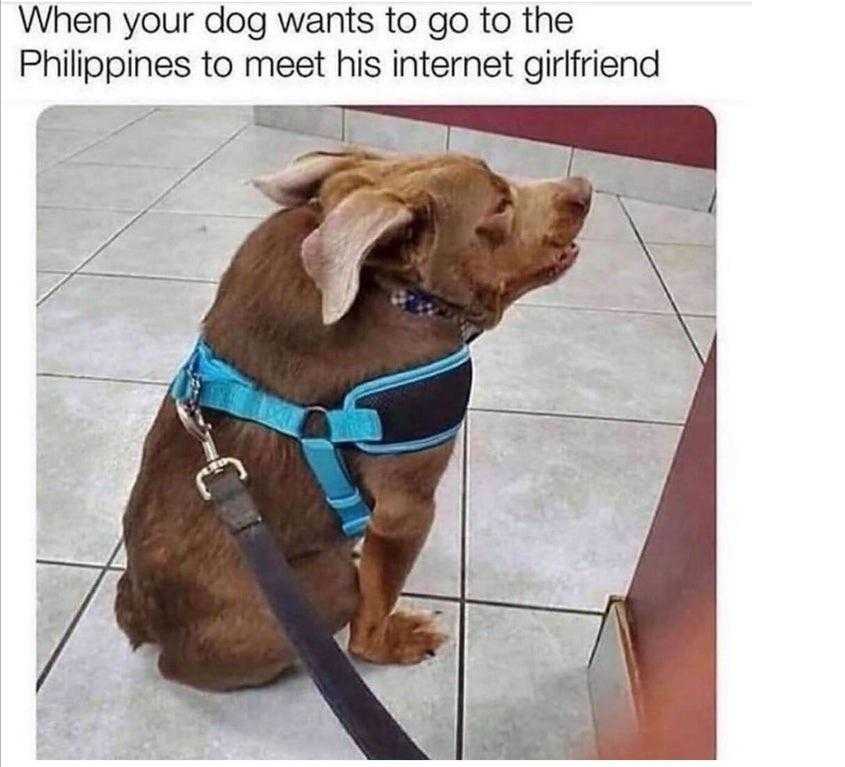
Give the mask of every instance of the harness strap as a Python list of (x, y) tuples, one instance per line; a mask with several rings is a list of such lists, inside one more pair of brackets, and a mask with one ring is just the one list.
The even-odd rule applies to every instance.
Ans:
[(218, 516), (226, 525), (238, 544), (272, 611), (287, 637), (295, 648), (321, 694), (347, 732), (368, 759), (423, 760), (427, 758), (369, 689), (346, 656), (329, 633), (301, 591), (294, 572), (266, 527), (245, 485), (234, 471), (225, 469), (207, 476), (205, 484)]
[[(338, 446), (348, 446), (372, 454), (391, 454), (426, 449), (441, 444), (455, 435), (465, 415), (471, 383), (471, 365), (467, 346), (427, 364), (363, 382), (347, 393), (340, 407), (332, 409), (297, 404), (270, 393), (215, 354), (203, 340), (199, 340), (192, 354), (175, 377), (170, 392), (176, 403), (195, 413), (199, 408), (209, 408), (260, 424), (298, 441), (313, 476), (335, 513), (346, 536), (355, 537), (364, 533), (371, 510), (350, 476)], [(314, 422), (319, 414), (320, 422), (315, 432)]]
[[(197, 393), (196, 404), (230, 413), (258, 423), (297, 439), (302, 438), (302, 428), (307, 418), (314, 408), (304, 407), (287, 401), (268, 392), (258, 389), (253, 383), (237, 381), (233, 378), (218, 380), (209, 378), (204, 368), (200, 387)], [(371, 409), (345, 408), (341, 410), (324, 411), (333, 443), (340, 443), (378, 441), (382, 435), (378, 413)], [(171, 391), (173, 398), (180, 402), (191, 398), (193, 381), (192, 376), (196, 361), (193, 356), (180, 371), (173, 384)], [(197, 346), (198, 350), (207, 349), (204, 344)]]
[(300, 440), (304, 456), (313, 474), (324, 493), (327, 501), (339, 518), (344, 534), (348, 537), (355, 537), (364, 533), (371, 513), (369, 506), (364, 502), (357, 487), (353, 485), (340, 455), (333, 444), (328, 439), (307, 437)]

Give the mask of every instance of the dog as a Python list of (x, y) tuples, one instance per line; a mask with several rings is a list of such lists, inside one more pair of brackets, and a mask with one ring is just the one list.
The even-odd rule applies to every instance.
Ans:
[[(506, 180), (480, 160), (464, 155), (386, 156), (355, 150), (306, 154), (281, 171), (255, 180), (256, 186), (281, 207), (246, 238), (222, 278), (213, 304), (202, 322), (202, 336), (218, 354), (273, 394), (303, 405), (336, 403), (355, 384), (442, 357), (462, 346), (462, 327), (494, 328), (509, 305), (530, 290), (560, 278), (579, 255), (575, 241), (589, 210), (593, 188), (584, 178), (531, 181)], [(193, 480), (202, 459), (197, 442), (183, 428), (172, 398), (166, 395), (144, 444), (140, 468), (122, 520), (128, 564), (117, 585), (116, 620), (134, 648), (146, 642), (159, 645), (158, 667), (164, 677), (202, 689), (225, 690), (268, 684), (296, 662), (296, 654), (272, 614), (228, 531), (198, 494)], [(205, 413), (222, 454), (240, 457), (250, 474), (250, 491), (274, 537), (326, 627), (334, 632), (350, 625), (348, 651), (355, 656), (377, 664), (414, 664), (434, 654), (445, 638), (432, 614), (397, 607), (398, 596), (434, 522), (434, 493), (453, 450), (454, 439), (428, 450), (385, 456), (344, 449), (346, 466), (374, 508), (360, 551), (343, 536), (295, 441), (260, 425), (209, 409)], [(392, 291), (417, 290), (449, 310), (415, 315), (390, 301)]]

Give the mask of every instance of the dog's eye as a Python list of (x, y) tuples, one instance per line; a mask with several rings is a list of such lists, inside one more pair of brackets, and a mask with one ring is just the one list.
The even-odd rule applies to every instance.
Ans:
[(492, 211), (494, 215), (502, 213), (511, 205), (511, 201), (507, 198), (503, 196)]

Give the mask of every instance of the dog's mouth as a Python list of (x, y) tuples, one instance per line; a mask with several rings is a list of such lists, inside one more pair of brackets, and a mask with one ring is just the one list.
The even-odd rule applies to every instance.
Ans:
[(561, 274), (565, 271), (575, 262), (580, 251), (580, 246), (574, 241), (566, 245), (562, 251), (557, 255), (555, 265), (555, 270)]
[(550, 284), (560, 278), (575, 262), (580, 251), (579, 245), (573, 241), (568, 244), (555, 254), (552, 261), (520, 278), (511, 282), (506, 287), (503, 294), (508, 304), (535, 289)]
[(553, 262), (539, 270), (535, 275), (536, 281), (540, 284), (547, 284), (556, 280), (564, 274), (575, 262), (580, 252), (580, 247), (576, 242), (572, 241), (561, 250), (555, 254)]
[(481, 311), (474, 314), (468, 312), (465, 317), (477, 326), (487, 329), (494, 327), (498, 323), (504, 308), (533, 290), (550, 284), (559, 279), (576, 261), (580, 251), (580, 246), (573, 240), (555, 252), (552, 258), (540, 267), (516, 278), (512, 278), (499, 286), (498, 290), (492, 291), (498, 298), (496, 303), (497, 311), (491, 311), (485, 306)]

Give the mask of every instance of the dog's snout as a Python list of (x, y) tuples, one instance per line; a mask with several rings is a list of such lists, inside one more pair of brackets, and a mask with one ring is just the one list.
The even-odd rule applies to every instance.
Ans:
[(586, 179), (582, 177), (573, 177), (566, 180), (565, 184), (568, 201), (577, 206), (583, 208), (585, 212), (589, 210), (593, 192), (592, 184)]

